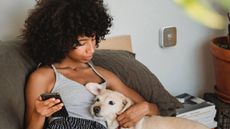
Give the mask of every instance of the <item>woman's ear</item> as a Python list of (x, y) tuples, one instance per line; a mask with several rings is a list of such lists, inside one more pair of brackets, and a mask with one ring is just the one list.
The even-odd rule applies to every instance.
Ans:
[(132, 105), (133, 105), (133, 101), (130, 99), (126, 97), (122, 100), (122, 104), (124, 105), (122, 109), (122, 110), (117, 113), (119, 115), (125, 111)]
[(106, 90), (103, 86), (97, 83), (90, 83), (92, 82), (88, 83), (85, 85), (86, 89), (90, 91), (92, 94), (97, 95), (101, 94), (102, 93)]

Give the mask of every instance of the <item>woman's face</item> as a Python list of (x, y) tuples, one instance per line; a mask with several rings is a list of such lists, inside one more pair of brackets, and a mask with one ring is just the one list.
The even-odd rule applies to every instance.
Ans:
[(83, 63), (86, 63), (92, 59), (94, 51), (95, 51), (96, 45), (96, 41), (95, 36), (91, 37), (83, 36), (78, 36), (77, 38), (80, 44), (79, 46), (78, 46), (74, 49), (70, 50), (68, 54), (66, 55), (70, 58), (75, 61)]

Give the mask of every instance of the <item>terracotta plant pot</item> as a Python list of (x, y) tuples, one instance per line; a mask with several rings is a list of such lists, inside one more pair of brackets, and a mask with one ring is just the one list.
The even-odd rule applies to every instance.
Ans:
[(210, 50), (213, 56), (213, 60), (215, 72), (216, 82), (215, 91), (217, 95), (218, 98), (225, 102), (230, 103), (230, 50), (223, 48), (219, 47), (220, 44), (227, 44), (227, 40), (228, 40), (226, 36), (224, 37), (218, 37), (212, 40), (210, 47)]

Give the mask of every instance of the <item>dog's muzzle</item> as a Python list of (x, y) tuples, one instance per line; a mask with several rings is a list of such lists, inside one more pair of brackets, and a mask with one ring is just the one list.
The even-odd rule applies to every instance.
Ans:
[(93, 108), (93, 112), (96, 114), (98, 114), (101, 110), (100, 106), (96, 106), (94, 107)]

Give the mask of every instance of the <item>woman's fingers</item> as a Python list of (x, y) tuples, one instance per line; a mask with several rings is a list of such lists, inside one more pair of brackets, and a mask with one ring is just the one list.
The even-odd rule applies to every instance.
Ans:
[(48, 114), (45, 116), (48, 117), (52, 115), (52, 114), (60, 110), (60, 108), (61, 110), (64, 105), (63, 103), (60, 103), (54, 106), (49, 108), (48, 110)]
[(134, 126), (136, 125), (132, 122), (128, 122), (123, 125), (122, 126), (122, 127), (129, 128)]
[(44, 100), (44, 101), (39, 98), (40, 99), (36, 100), (35, 105), (36, 110), (40, 115), (48, 117), (54, 113), (55, 112), (59, 110), (63, 107), (63, 103), (62, 102), (61, 104), (59, 99), (51, 98), (47, 100)]
[(61, 102), (60, 101), (59, 99), (51, 98), (50, 99), (43, 101), (44, 106), (46, 106), (51, 107)]
[(133, 127), (135, 124), (126, 113), (124, 113), (120, 115), (117, 119), (120, 126), (126, 128)]
[(134, 126), (137, 122), (138, 121), (146, 115), (148, 111), (148, 108), (147, 103), (143, 102), (139, 103), (137, 103), (129, 108), (129, 109), (122, 113), (123, 114), (118, 115), (117, 120), (120, 126), (125, 127), (125, 128)]
[(120, 116), (118, 116), (117, 120), (120, 126), (122, 126), (129, 121), (131, 120), (126, 116), (126, 113), (121, 114)]

